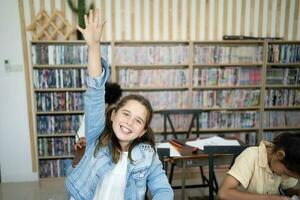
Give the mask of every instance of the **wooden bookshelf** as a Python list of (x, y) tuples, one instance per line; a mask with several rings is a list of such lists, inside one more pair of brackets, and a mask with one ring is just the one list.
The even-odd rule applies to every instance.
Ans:
[[(297, 117), (297, 112), (300, 112), (300, 102), (292, 105), (271, 105), (267, 103), (271, 91), (291, 91), (300, 96), (300, 62), (274, 62), (270, 59), (271, 45), (299, 45), (300, 42), (270, 41), (211, 41), (207, 42), (189, 41), (108, 41), (103, 43), (102, 56), (109, 61), (111, 72), (110, 81), (118, 82), (124, 91), (124, 95), (133, 93), (143, 95), (150, 100), (155, 111), (151, 125), (156, 133), (157, 140), (161, 140), (166, 133), (170, 139), (173, 133), (169, 127), (163, 132), (164, 121), (163, 116), (164, 112), (169, 112), (171, 118), (175, 123), (174, 128), (180, 137), (184, 137), (192, 119), (192, 115), (183, 114), (190, 109), (200, 113), (198, 121), (200, 125), (199, 130), (195, 125), (191, 129), (192, 136), (218, 134), (238, 137), (253, 145), (263, 138), (270, 139), (270, 134), (282, 131), (296, 131), (300, 130), (294, 123), (290, 122), (276, 126), (266, 126), (272, 115), (267, 113), (272, 112)], [(50, 41), (31, 41), (32, 67), (31, 66), (33, 80), (32, 89), (34, 108), (35, 133), (36, 137), (36, 150), (39, 164), (40, 178), (60, 177), (65, 175), (66, 165), (69, 165), (73, 155), (71, 148), (83, 114), (82, 95), (85, 90), (85, 82), (87, 63), (86, 53), (87, 49), (83, 41), (66, 41), (62, 42)], [(296, 84), (279, 83), (280, 79), (269, 77), (275, 73), (282, 74), (295, 73), (296, 70)], [(63, 140), (67, 141), (64, 148), (60, 146)], [(62, 128), (65, 124), (69, 124), (67, 129)], [(172, 113), (172, 109), (177, 111)]]
[(300, 54), (299, 56), (300, 49), (300, 41), (268, 41), (266, 51), (267, 52), (265, 88), (266, 92), (264, 101), (264, 124), (262, 136), (267, 139), (271, 138), (275, 135), (283, 131), (299, 132), (299, 127), (297, 121), (300, 116)]

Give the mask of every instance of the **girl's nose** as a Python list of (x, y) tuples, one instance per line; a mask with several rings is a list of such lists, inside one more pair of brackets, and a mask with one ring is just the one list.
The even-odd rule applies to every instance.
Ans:
[(133, 123), (134, 118), (133, 117), (129, 117), (127, 120), (127, 124), (132, 125)]

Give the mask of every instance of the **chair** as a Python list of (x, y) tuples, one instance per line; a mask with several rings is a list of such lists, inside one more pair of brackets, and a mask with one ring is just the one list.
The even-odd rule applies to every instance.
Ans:
[(236, 158), (240, 153), (248, 147), (249, 146), (243, 145), (239, 146), (205, 146), (204, 149), (204, 153), (208, 154), (209, 162), (209, 200), (213, 200), (214, 198), (213, 194), (214, 192), (217, 193), (218, 191), (218, 185), (216, 188), (216, 184), (214, 187), (215, 182), (213, 180), (216, 178), (214, 170), (214, 154), (230, 154), (234, 155), (233, 159), (230, 165), (230, 169), (232, 165), (233, 165)]

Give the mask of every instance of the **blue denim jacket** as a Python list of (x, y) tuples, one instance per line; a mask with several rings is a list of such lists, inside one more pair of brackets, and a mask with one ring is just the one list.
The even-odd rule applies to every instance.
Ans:
[[(110, 152), (111, 147), (109, 145), (100, 149), (94, 157), (94, 150), (96, 143), (104, 128), (105, 124), (105, 101), (104, 97), (105, 91), (105, 83), (108, 77), (109, 71), (107, 63), (102, 58), (101, 63), (103, 68), (103, 72), (99, 77), (93, 78), (88, 77), (88, 87), (84, 97), (85, 108), (85, 129), (87, 145), (85, 154), (75, 169), (66, 179), (65, 185), (69, 194), (76, 200), (92, 200), (98, 184), (102, 184), (103, 179), (105, 174), (112, 170), (114, 166)], [(154, 200), (169, 200), (173, 199), (173, 191), (168, 181), (157, 154), (149, 144), (141, 144), (132, 149), (132, 158), (134, 162), (129, 162), (126, 175), (126, 186), (124, 196), (124, 200), (144, 200), (147, 186)]]

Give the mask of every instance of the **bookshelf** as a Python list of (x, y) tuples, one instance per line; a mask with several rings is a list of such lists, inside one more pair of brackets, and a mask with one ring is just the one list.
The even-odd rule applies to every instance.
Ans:
[[(36, 144), (39, 172), (39, 177), (43, 178), (62, 177), (66, 176), (67, 170), (70, 165), (74, 154), (73, 149), (73, 145), (75, 141), (75, 136), (81, 122), (83, 114), (83, 93), (86, 87), (87, 47), (84, 42), (77, 41), (75, 42), (31, 42), (32, 67), (33, 89), (35, 117)], [(101, 50), (101, 55), (105, 58), (110, 61), (109, 55), (110, 47), (110, 43), (103, 43)]]
[(266, 78), (266, 93), (264, 101), (265, 110), (264, 115), (264, 122), (263, 137), (267, 139), (271, 138), (279, 132), (282, 131), (299, 131), (300, 126), (297, 122), (300, 116), (300, 41), (274, 41), (268, 43), (267, 49)]
[[(250, 144), (255, 144), (262, 138), (269, 139), (273, 134), (283, 130), (295, 131), (300, 129), (297, 123), (300, 113), (300, 67), (299, 60), (294, 61), (275, 58), (286, 48), (298, 52), (299, 59), (299, 42), (271, 41), (212, 41), (208, 42), (190, 41), (114, 41), (102, 43), (101, 54), (109, 62), (111, 69), (111, 81), (118, 82), (124, 90), (123, 95), (134, 93), (142, 95), (150, 100), (155, 111), (151, 125), (155, 132), (157, 141), (172, 138), (175, 129), (178, 134), (178, 138), (185, 138), (187, 129), (191, 131), (190, 137), (203, 136), (214, 134), (238, 137)], [(36, 145), (40, 178), (59, 177), (64, 177), (73, 157), (72, 146), (74, 142), (76, 132), (82, 119), (83, 111), (83, 102), (82, 97), (85, 90), (87, 59), (87, 48), (83, 41), (56, 42), (52, 41), (31, 41), (32, 67), (32, 85), (35, 115)], [(164, 120), (163, 113), (167, 110), (177, 110), (170, 115), (174, 127), (167, 126), (167, 137), (165, 137)], [(178, 111), (192, 109), (201, 112), (193, 127), (190, 127), (193, 116)], [(276, 96), (290, 94), (281, 100)], [(293, 53), (286, 53), (289, 59)], [(277, 121), (284, 124), (274, 125)]]
[(264, 61), (263, 63), (264, 53), (264, 42), (260, 41), (224, 41), (220, 42), (193, 42), (193, 70), (192, 107), (203, 109), (199, 120), (200, 128), (200, 132), (206, 133), (229, 134), (234, 137), (236, 136), (250, 144), (255, 144), (259, 137), (260, 127), (260, 114), (262, 109), (260, 103), (262, 92)]

